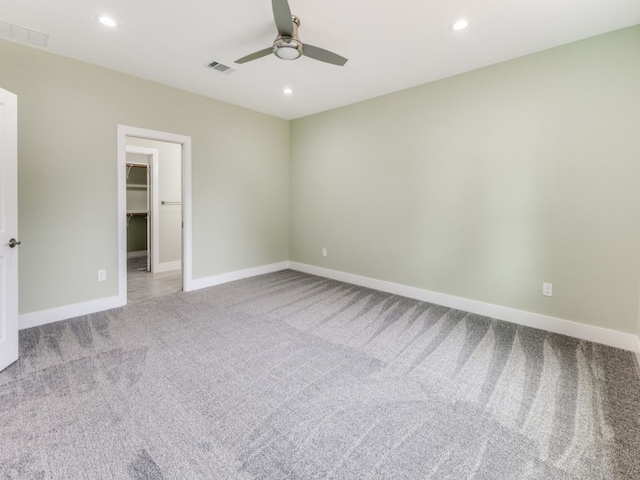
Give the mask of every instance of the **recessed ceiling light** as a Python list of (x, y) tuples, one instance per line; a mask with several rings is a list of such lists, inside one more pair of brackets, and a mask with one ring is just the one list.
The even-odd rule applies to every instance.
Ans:
[(462, 30), (468, 27), (470, 22), (466, 19), (460, 19), (450, 25), (450, 29), (456, 31)]
[(106, 26), (111, 27), (115, 27), (117, 26), (117, 22), (111, 18), (107, 16), (98, 16), (97, 19), (100, 23)]
[(290, 95), (294, 92), (293, 91), (291, 88), (287, 87), (286, 87), (283, 89), (283, 93), (286, 95)]

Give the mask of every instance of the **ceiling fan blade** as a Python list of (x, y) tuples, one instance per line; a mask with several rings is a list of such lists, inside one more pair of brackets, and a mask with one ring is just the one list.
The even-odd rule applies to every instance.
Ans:
[(290, 37), (294, 35), (294, 30), (292, 16), (289, 5), (287, 0), (272, 0), (272, 5), (275, 22), (279, 35)]
[(258, 59), (267, 55), (273, 53), (273, 49), (274, 48), (270, 47), (253, 53), (241, 58), (237, 60), (236, 59), (234, 63), (241, 64), (254, 60)]
[(303, 44), (303, 50), (304, 56), (307, 56), (316, 60), (340, 66), (343, 66), (348, 60), (348, 59), (327, 50), (307, 44)]

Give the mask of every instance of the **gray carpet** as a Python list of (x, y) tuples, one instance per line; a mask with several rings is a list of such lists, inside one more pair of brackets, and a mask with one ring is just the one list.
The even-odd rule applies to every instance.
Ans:
[(0, 375), (0, 479), (488, 479), (640, 479), (640, 373), (632, 353), (292, 271), (283, 271), (191, 293), (178, 293), (119, 309), (21, 331), (21, 359)]

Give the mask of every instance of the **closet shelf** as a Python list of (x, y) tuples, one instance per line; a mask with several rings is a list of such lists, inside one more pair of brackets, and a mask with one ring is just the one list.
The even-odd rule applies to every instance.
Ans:
[(136, 189), (146, 189), (148, 185), (144, 184), (127, 184), (126, 186), (127, 188)]
[(144, 217), (146, 221), (148, 217), (148, 212), (144, 210), (129, 210), (126, 215), (127, 225), (128, 228), (130, 225), (131, 218), (136, 217)]

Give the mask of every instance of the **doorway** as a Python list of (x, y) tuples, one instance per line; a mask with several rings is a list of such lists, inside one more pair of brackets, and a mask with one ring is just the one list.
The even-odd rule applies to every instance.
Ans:
[[(129, 144), (131, 139), (127, 136), (126, 157), (126, 194), (127, 238), (127, 256), (128, 270), (131, 270), (131, 262), (135, 263), (136, 269), (150, 272), (158, 271), (158, 255), (159, 245), (154, 245), (158, 240), (159, 210), (154, 201), (159, 192), (158, 169), (159, 152), (157, 148), (142, 147)], [(178, 156), (177, 160), (179, 168), (180, 159)]]
[(191, 282), (191, 242), (190, 213), (191, 209), (190, 180), (190, 137), (124, 126), (118, 126), (119, 250), (119, 295), (123, 303), (134, 303), (183, 290), (188, 290)]

